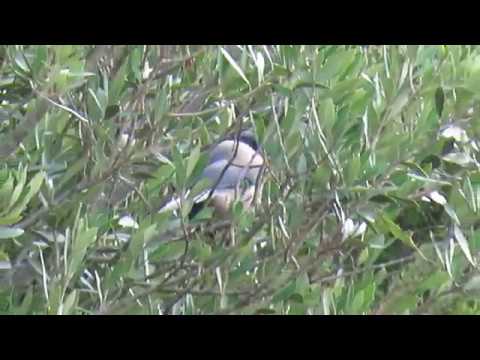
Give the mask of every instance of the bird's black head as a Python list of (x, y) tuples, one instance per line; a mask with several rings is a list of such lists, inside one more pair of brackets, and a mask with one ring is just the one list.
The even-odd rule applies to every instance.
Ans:
[(256, 151), (259, 147), (259, 145), (256, 139), (256, 137), (253, 131), (249, 130), (244, 130), (240, 133), (239, 137), (238, 134), (236, 133), (232, 134), (230, 138), (231, 139), (236, 139), (237, 137), (238, 136), (239, 141), (244, 143), (248, 145), (254, 150)]

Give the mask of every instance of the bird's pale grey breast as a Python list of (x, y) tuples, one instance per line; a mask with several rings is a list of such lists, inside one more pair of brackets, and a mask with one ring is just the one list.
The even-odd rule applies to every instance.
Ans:
[(261, 154), (254, 150), (247, 144), (240, 142), (236, 146), (236, 142), (231, 140), (226, 140), (215, 147), (211, 154), (209, 163), (202, 173), (202, 177), (207, 178), (215, 182), (219, 181), (217, 188), (236, 187), (244, 178), (253, 184), (255, 183), (260, 172), (263, 161)]
[[(194, 209), (192, 209), (193, 215), (201, 209), (205, 200), (211, 200), (211, 203), (217, 211), (222, 213), (226, 211), (231, 203), (235, 199), (240, 199), (247, 207), (251, 205), (255, 192), (255, 188), (261, 175), (263, 165), (264, 161), (258, 145), (252, 132), (247, 130), (240, 134), (238, 143), (235, 136), (225, 140), (216, 145), (209, 154), (209, 160), (199, 179), (207, 179), (209, 182), (209, 188), (194, 198)], [(175, 198), (166, 205), (160, 211), (170, 210), (178, 208), (180, 203), (179, 199)]]

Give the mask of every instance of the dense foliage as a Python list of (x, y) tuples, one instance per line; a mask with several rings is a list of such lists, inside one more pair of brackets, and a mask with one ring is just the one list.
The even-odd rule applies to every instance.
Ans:
[[(478, 264), (480, 251), (480, 191), (479, 152), (480, 48), (473, 46), (53, 46), (0, 46), (0, 313), (9, 314), (476, 314), (480, 313)], [(245, 211), (240, 203), (234, 203), (230, 220), (217, 220), (207, 208), (191, 220), (187, 215), (192, 203), (185, 203), (180, 216), (157, 211), (167, 198), (190, 187), (205, 165), (205, 148), (240, 127), (254, 129), (262, 145), (267, 161), (260, 205), (252, 212)]]

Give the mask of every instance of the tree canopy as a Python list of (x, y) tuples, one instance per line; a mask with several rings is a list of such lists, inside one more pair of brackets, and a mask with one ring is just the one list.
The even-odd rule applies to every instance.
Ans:
[[(259, 46), (160, 46), (148, 45), (84, 46), (0, 45), (0, 314), (479, 314), (480, 194), (479, 150), (480, 50), (477, 46), (372, 46), (303, 46), (297, 45)], [(157, 212), (170, 195), (199, 190), (195, 181), (206, 165), (208, 146), (241, 129), (252, 129), (261, 144), (266, 162), (260, 203), (251, 212), (235, 201), (229, 219), (216, 219), (207, 207), (192, 219), (188, 217), (193, 202), (186, 200), (179, 214)]]

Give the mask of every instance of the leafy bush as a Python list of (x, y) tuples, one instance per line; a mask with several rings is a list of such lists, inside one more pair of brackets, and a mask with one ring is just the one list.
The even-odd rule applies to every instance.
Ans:
[[(479, 313), (480, 190), (479, 151), (480, 50), (475, 46), (34, 46), (0, 46), (0, 313), (8, 314), (381, 314)], [(188, 203), (179, 217), (157, 211), (167, 197), (190, 187), (205, 165), (207, 146), (240, 126), (254, 128), (267, 158), (261, 205), (253, 212), (243, 211), (241, 203), (234, 203), (230, 220), (215, 220), (207, 209), (193, 219), (188, 219)]]

